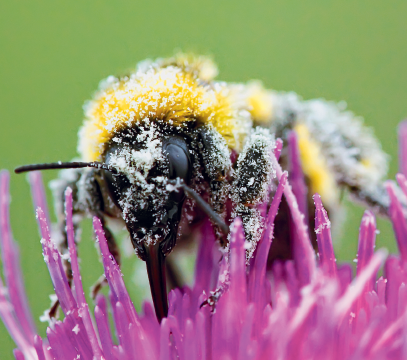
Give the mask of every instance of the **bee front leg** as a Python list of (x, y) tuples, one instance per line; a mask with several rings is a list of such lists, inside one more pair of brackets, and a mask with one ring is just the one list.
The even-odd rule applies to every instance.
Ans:
[(251, 258), (261, 237), (264, 221), (263, 217), (258, 207), (268, 199), (270, 183), (275, 174), (272, 164), (271, 158), (275, 145), (274, 136), (266, 129), (258, 127), (252, 131), (244, 147), (237, 160), (236, 168), (231, 190), (234, 206), (233, 217), (239, 216), (242, 220), (245, 233), (246, 239), (252, 245), (247, 251), (247, 261)]
[[(208, 181), (209, 187), (209, 203), (214, 212), (218, 214), (223, 221), (225, 221), (227, 216), (227, 211), (226, 206), (229, 193), (229, 185), (228, 178), (230, 175), (232, 167), (228, 146), (224, 138), (215, 130), (209, 126), (205, 126), (200, 129), (200, 135), (202, 143), (202, 149), (201, 154), (204, 167), (205, 176)], [(212, 222), (216, 237), (224, 248), (227, 244), (227, 240), (225, 235), (216, 223)]]
[[(256, 128), (251, 133), (243, 149), (238, 158), (230, 192), (234, 205), (232, 217), (241, 217), (245, 233), (246, 241), (252, 245), (247, 251), (246, 256), (248, 262), (255, 250), (262, 233), (264, 220), (258, 206), (262, 204), (268, 199), (270, 182), (275, 175), (271, 159), (272, 153), (275, 147), (274, 137), (268, 130), (261, 128)], [(229, 288), (229, 259), (222, 262), (220, 273), (223, 274), (223, 279), (217, 283), (217, 287), (200, 306), (210, 306), (213, 311), (219, 299)]]

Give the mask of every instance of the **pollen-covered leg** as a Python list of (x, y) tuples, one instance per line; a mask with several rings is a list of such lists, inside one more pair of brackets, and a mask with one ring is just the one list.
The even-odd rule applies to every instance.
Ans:
[(226, 249), (221, 260), (220, 259), (220, 264), (218, 280), (216, 287), (213, 291), (210, 291), (209, 295), (200, 305), (201, 308), (208, 305), (213, 313), (216, 309), (216, 305), (221, 297), (229, 289), (230, 281), (230, 266), (229, 259)]
[(227, 282), (223, 282), (225, 283), (220, 284), (215, 290), (210, 292), (210, 294), (207, 299), (203, 301), (200, 305), (200, 309), (201, 308), (205, 306), (209, 306), (212, 312), (214, 312), (216, 308), (216, 305), (221, 297), (229, 288), (229, 283)]
[[(389, 215), (390, 199), (385, 186), (385, 182), (381, 183), (373, 184), (373, 186), (362, 188), (350, 187), (349, 191), (351, 199), (357, 203), (359, 203), (363, 206), (366, 206), (376, 213), (382, 216), (388, 217)], [(407, 203), (404, 196), (402, 191), (399, 187), (395, 186), (394, 188), (398, 195), (399, 200), (403, 208), (403, 212), (405, 217), (407, 217)]]
[(258, 206), (262, 204), (268, 199), (269, 188), (271, 180), (275, 176), (275, 172), (272, 166), (271, 158), (275, 145), (274, 137), (267, 129), (257, 127), (251, 134), (238, 158), (234, 179), (232, 185), (232, 197), (234, 204), (234, 217), (238, 216), (242, 218), (246, 239), (251, 243), (251, 247), (247, 251), (247, 259), (250, 259), (260, 238), (263, 227), (263, 218)]
[[(229, 193), (229, 185), (228, 178), (230, 174), (232, 166), (229, 150), (225, 140), (216, 130), (209, 126), (200, 128), (200, 134), (203, 147), (201, 153), (203, 163), (206, 176), (209, 184), (210, 190), (209, 204), (213, 210), (213, 211), (217, 213), (224, 222), (226, 218), (226, 206)], [(216, 237), (220, 242), (222, 246), (225, 246), (227, 242), (226, 236), (216, 223), (212, 221)]]

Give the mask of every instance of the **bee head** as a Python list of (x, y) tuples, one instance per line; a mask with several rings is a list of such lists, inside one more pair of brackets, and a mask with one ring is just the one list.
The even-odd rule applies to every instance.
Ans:
[(108, 190), (113, 201), (122, 211), (123, 218), (129, 231), (135, 249), (139, 257), (146, 261), (146, 248), (157, 243), (164, 256), (168, 254), (175, 244), (178, 226), (181, 215), (181, 210), (185, 196), (181, 188), (177, 190), (167, 181), (179, 178), (186, 183), (190, 182), (192, 171), (192, 163), (187, 140), (181, 135), (174, 133), (164, 133), (152, 124), (151, 126), (123, 131), (112, 140), (104, 155), (104, 162), (117, 170), (118, 175), (108, 171), (104, 171), (104, 176)]

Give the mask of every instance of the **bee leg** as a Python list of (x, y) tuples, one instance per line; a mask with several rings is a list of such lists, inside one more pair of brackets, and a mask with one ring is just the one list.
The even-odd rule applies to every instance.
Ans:
[(251, 258), (261, 237), (264, 220), (259, 206), (268, 200), (271, 179), (275, 176), (271, 158), (275, 145), (274, 136), (267, 130), (263, 128), (256, 128), (252, 132), (237, 160), (237, 165), (231, 191), (234, 204), (233, 217), (239, 216), (242, 220), (246, 238), (246, 241), (250, 242), (252, 246), (247, 251), (247, 261)]
[[(217, 131), (210, 127), (203, 127), (199, 129), (203, 147), (201, 154), (205, 172), (205, 176), (209, 183), (210, 191), (209, 204), (213, 210), (225, 222), (227, 215), (226, 206), (229, 193), (229, 187), (228, 176), (231, 171), (232, 167), (229, 150), (225, 140)], [(212, 220), (212, 224), (215, 232), (215, 236), (224, 248), (227, 244), (227, 237), (219, 226)]]
[(229, 286), (229, 284), (228, 283), (224, 283), (219, 286), (213, 291), (211, 291), (209, 296), (208, 297), (208, 298), (201, 303), (200, 308), (204, 307), (205, 306), (209, 306), (212, 312), (214, 312), (216, 308), (216, 305), (219, 300), (223, 294), (224, 293), (228, 290)]
[[(106, 225), (103, 217), (100, 213), (98, 216), (101, 221), (107, 242), (109, 251), (118, 265), (121, 266), (121, 257), (120, 250), (115, 239), (113, 235)], [(103, 287), (107, 285), (107, 281), (104, 273), (96, 282), (91, 288), (91, 295), (94, 300), (97, 295)]]
[[(230, 192), (234, 205), (232, 217), (241, 217), (245, 233), (246, 240), (252, 244), (246, 255), (248, 261), (255, 249), (262, 232), (263, 222), (262, 216), (258, 206), (268, 199), (270, 182), (274, 175), (271, 158), (275, 145), (274, 137), (268, 130), (260, 128), (256, 128), (251, 134), (237, 160), (235, 173)], [(228, 260), (224, 262), (224, 270), (219, 272), (226, 273), (226, 277), (221, 281), (219, 281), (215, 290), (211, 292), (209, 296), (200, 306), (210, 306), (213, 312), (220, 297), (229, 289), (229, 265)]]
[(228, 257), (221, 259), (219, 274), (224, 274), (223, 278), (219, 278), (215, 290), (211, 291), (209, 295), (206, 300), (201, 303), (200, 308), (204, 306), (209, 306), (212, 312), (214, 312), (216, 308), (217, 303), (221, 297), (229, 288), (230, 283), (229, 266), (229, 261)]
[[(211, 194), (209, 201), (209, 203), (212, 208), (220, 217), (228, 226), (226, 219), (227, 215), (226, 208), (226, 201), (228, 188), (228, 184), (226, 180), (217, 181), (215, 180), (210, 182)], [(212, 221), (212, 225), (214, 229), (215, 235), (221, 246), (224, 247), (227, 245), (227, 237), (220, 227)]]
[[(351, 199), (355, 202), (368, 207), (377, 214), (384, 217), (389, 217), (390, 198), (388, 194), (384, 183), (380, 183), (373, 187), (369, 188), (365, 188), (349, 187), (350, 195)], [(407, 204), (402, 190), (396, 185), (394, 189), (396, 192), (397, 196), (401, 203), (403, 210), (404, 216), (407, 217)]]

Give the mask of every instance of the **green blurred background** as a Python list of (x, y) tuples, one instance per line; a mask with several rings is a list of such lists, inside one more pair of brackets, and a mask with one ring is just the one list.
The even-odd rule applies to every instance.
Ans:
[[(390, 178), (397, 172), (397, 122), (407, 115), (407, 43), (407, 2), (374, 0), (354, 1), (286, 1), (180, 1), (63, 1), (2, 1), (0, 5), (0, 84), (0, 168), (11, 170), (17, 165), (70, 159), (76, 155), (77, 130), (82, 121), (82, 103), (89, 98), (101, 79), (108, 75), (122, 72), (144, 58), (170, 55), (178, 49), (213, 55), (220, 68), (220, 79), (237, 82), (257, 78), (270, 88), (295, 91), (307, 99), (321, 97), (332, 100), (345, 100), (354, 112), (364, 117), (367, 125), (374, 127), (385, 151), (391, 155)], [(45, 325), (37, 320), (48, 305), (52, 287), (42, 256), (28, 185), (24, 175), (11, 175), (11, 219), (15, 237), (20, 245), (24, 276), (30, 303), (41, 334), (45, 335)], [(358, 228), (363, 209), (352, 207), (341, 238), (336, 240), (336, 253), (339, 261), (350, 261), (355, 257)], [(91, 238), (90, 222), (86, 222), (80, 249), (85, 287), (89, 287), (102, 272)], [(385, 220), (378, 220), (380, 232), (376, 246), (396, 250), (391, 228)], [(0, 359), (11, 359), (13, 343), (0, 323)], [(133, 296), (137, 297), (137, 289), (131, 282), (134, 260), (126, 260), (122, 270)], [(44, 177), (47, 181), (56, 176), (56, 172), (45, 172)]]

